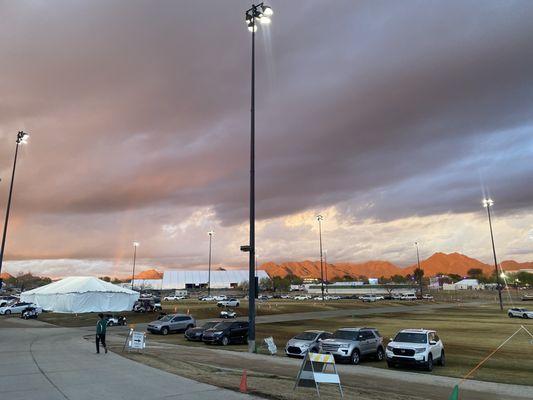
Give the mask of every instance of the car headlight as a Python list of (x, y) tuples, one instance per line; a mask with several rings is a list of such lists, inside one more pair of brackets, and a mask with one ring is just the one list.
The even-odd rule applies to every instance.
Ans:
[(216, 335), (220, 335), (223, 334), (223, 331), (217, 331), (212, 334)]
[(341, 348), (345, 349), (350, 347), (349, 346), (348, 344), (342, 344), (338, 347)]
[(423, 353), (427, 350), (424, 348), (415, 348), (415, 352), (416, 354)]
[(392, 346), (388, 345), (387, 345), (386, 349), (389, 351), (393, 351), (394, 349)]

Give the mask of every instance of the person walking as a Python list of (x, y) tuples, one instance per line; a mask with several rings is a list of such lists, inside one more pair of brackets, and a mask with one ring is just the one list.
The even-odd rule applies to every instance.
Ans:
[(98, 314), (98, 315), (100, 319), (98, 321), (96, 327), (96, 353), (100, 354), (99, 347), (100, 342), (101, 342), (106, 354), (108, 353), (107, 348), (105, 340), (107, 324), (107, 321), (102, 313)]

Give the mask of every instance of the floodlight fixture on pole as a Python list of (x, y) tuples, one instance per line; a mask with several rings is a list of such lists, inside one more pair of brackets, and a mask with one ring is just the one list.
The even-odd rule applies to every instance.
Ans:
[(491, 215), (490, 208), (494, 205), (494, 201), (490, 198), (484, 198), (482, 202), (483, 205), (487, 210), (488, 219), (491, 239), (493, 253), (495, 270), (495, 274), (497, 286), (499, 301), (500, 308), (503, 312), (502, 289), (500, 281), (500, 276), (498, 270), (498, 266), (496, 254), (495, 247), (493, 232), (491, 219)]
[(321, 281), (321, 285), (322, 301), (324, 301), (324, 280), (323, 259), (322, 238), (322, 224), (323, 216), (321, 215), (317, 215), (317, 220), (319, 224), (319, 234), (320, 254), (320, 261)]
[(214, 230), (213, 232), (212, 230), (208, 232), (209, 238), (209, 250), (208, 277), (208, 296), (210, 296), (210, 288), (211, 290), (210, 283), (211, 270), (212, 254), (212, 238), (214, 234)]
[(248, 348), (249, 352), (256, 352), (255, 343), (255, 300), (256, 296), (255, 277), (255, 33), (257, 30), (257, 21), (264, 25), (269, 24), (273, 13), (272, 8), (262, 3), (255, 5), (254, 3), (249, 9), (245, 11), (245, 21), (251, 34), (251, 87), (250, 132), (250, 211), (249, 244), (245, 246), (241, 246), (241, 251), (249, 251), (249, 290), (248, 295), (249, 301), (248, 322), (249, 320), (248, 337)]
[[(17, 162), (19, 145), (27, 144), (27, 141), (29, 137), (28, 133), (21, 131), (20, 130), (17, 134), (15, 153), (12, 171), (11, 181), (10, 186), (7, 205), (4, 225), (3, 230), (2, 241), (0, 251), (0, 272), (1, 274), (3, 263), (4, 253), (6, 241), (9, 218), (12, 199), (14, 181)], [(0, 289), (2, 285), (0, 280)]]
[(134, 252), (133, 257), (133, 264), (132, 275), (131, 290), (134, 290), (135, 270), (136, 262), (136, 251), (138, 246), (139, 248), (139, 242), (135, 241), (133, 243)]

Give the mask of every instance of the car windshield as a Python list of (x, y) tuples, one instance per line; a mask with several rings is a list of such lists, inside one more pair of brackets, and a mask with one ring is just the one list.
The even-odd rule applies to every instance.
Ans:
[(403, 332), (399, 332), (394, 339), (395, 342), (414, 343), (427, 343), (427, 335), (423, 333)]
[(312, 341), (310, 340), (315, 340), (317, 334), (313, 332), (304, 332), (294, 337), (294, 339), (301, 340), (307, 340)]
[(333, 338), (340, 339), (352, 340), (356, 340), (357, 334), (358, 333), (354, 331), (342, 330), (338, 330), (334, 332), (333, 337)]
[(222, 322), (217, 324), (212, 328), (216, 328), (218, 330), (222, 330), (226, 329), (232, 325), (232, 322)]
[(211, 328), (217, 325), (219, 323), (217, 322), (209, 322), (205, 323), (202, 327), (202, 328), (207, 329)]
[(173, 317), (173, 315), (167, 315), (163, 317), (158, 321), (166, 322), (171, 321)]

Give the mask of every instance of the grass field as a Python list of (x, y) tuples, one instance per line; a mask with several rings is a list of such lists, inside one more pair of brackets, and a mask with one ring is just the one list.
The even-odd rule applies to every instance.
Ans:
[[(387, 306), (416, 305), (416, 302), (384, 301), (373, 303), (364, 303), (358, 300), (340, 300), (323, 302), (319, 301), (310, 301), (280, 300), (276, 299), (256, 303), (257, 309), (257, 316), (266, 315), (320, 311), (343, 309), (356, 309)], [(162, 302), (163, 311), (167, 313), (189, 313), (197, 319), (203, 319), (218, 318), (221, 308), (217, 307), (216, 302), (203, 302), (196, 300), (191, 299), (177, 302)], [(50, 313), (43, 313), (39, 318), (40, 320), (61, 326), (69, 327), (90, 326), (95, 324), (98, 318), (97, 313), (70, 314)], [(121, 312), (115, 314), (125, 315), (129, 324), (144, 323), (152, 321), (157, 318), (158, 313), (147, 313)], [(246, 300), (243, 300), (240, 307), (233, 309), (241, 316), (246, 316), (248, 313), (248, 305)]]

